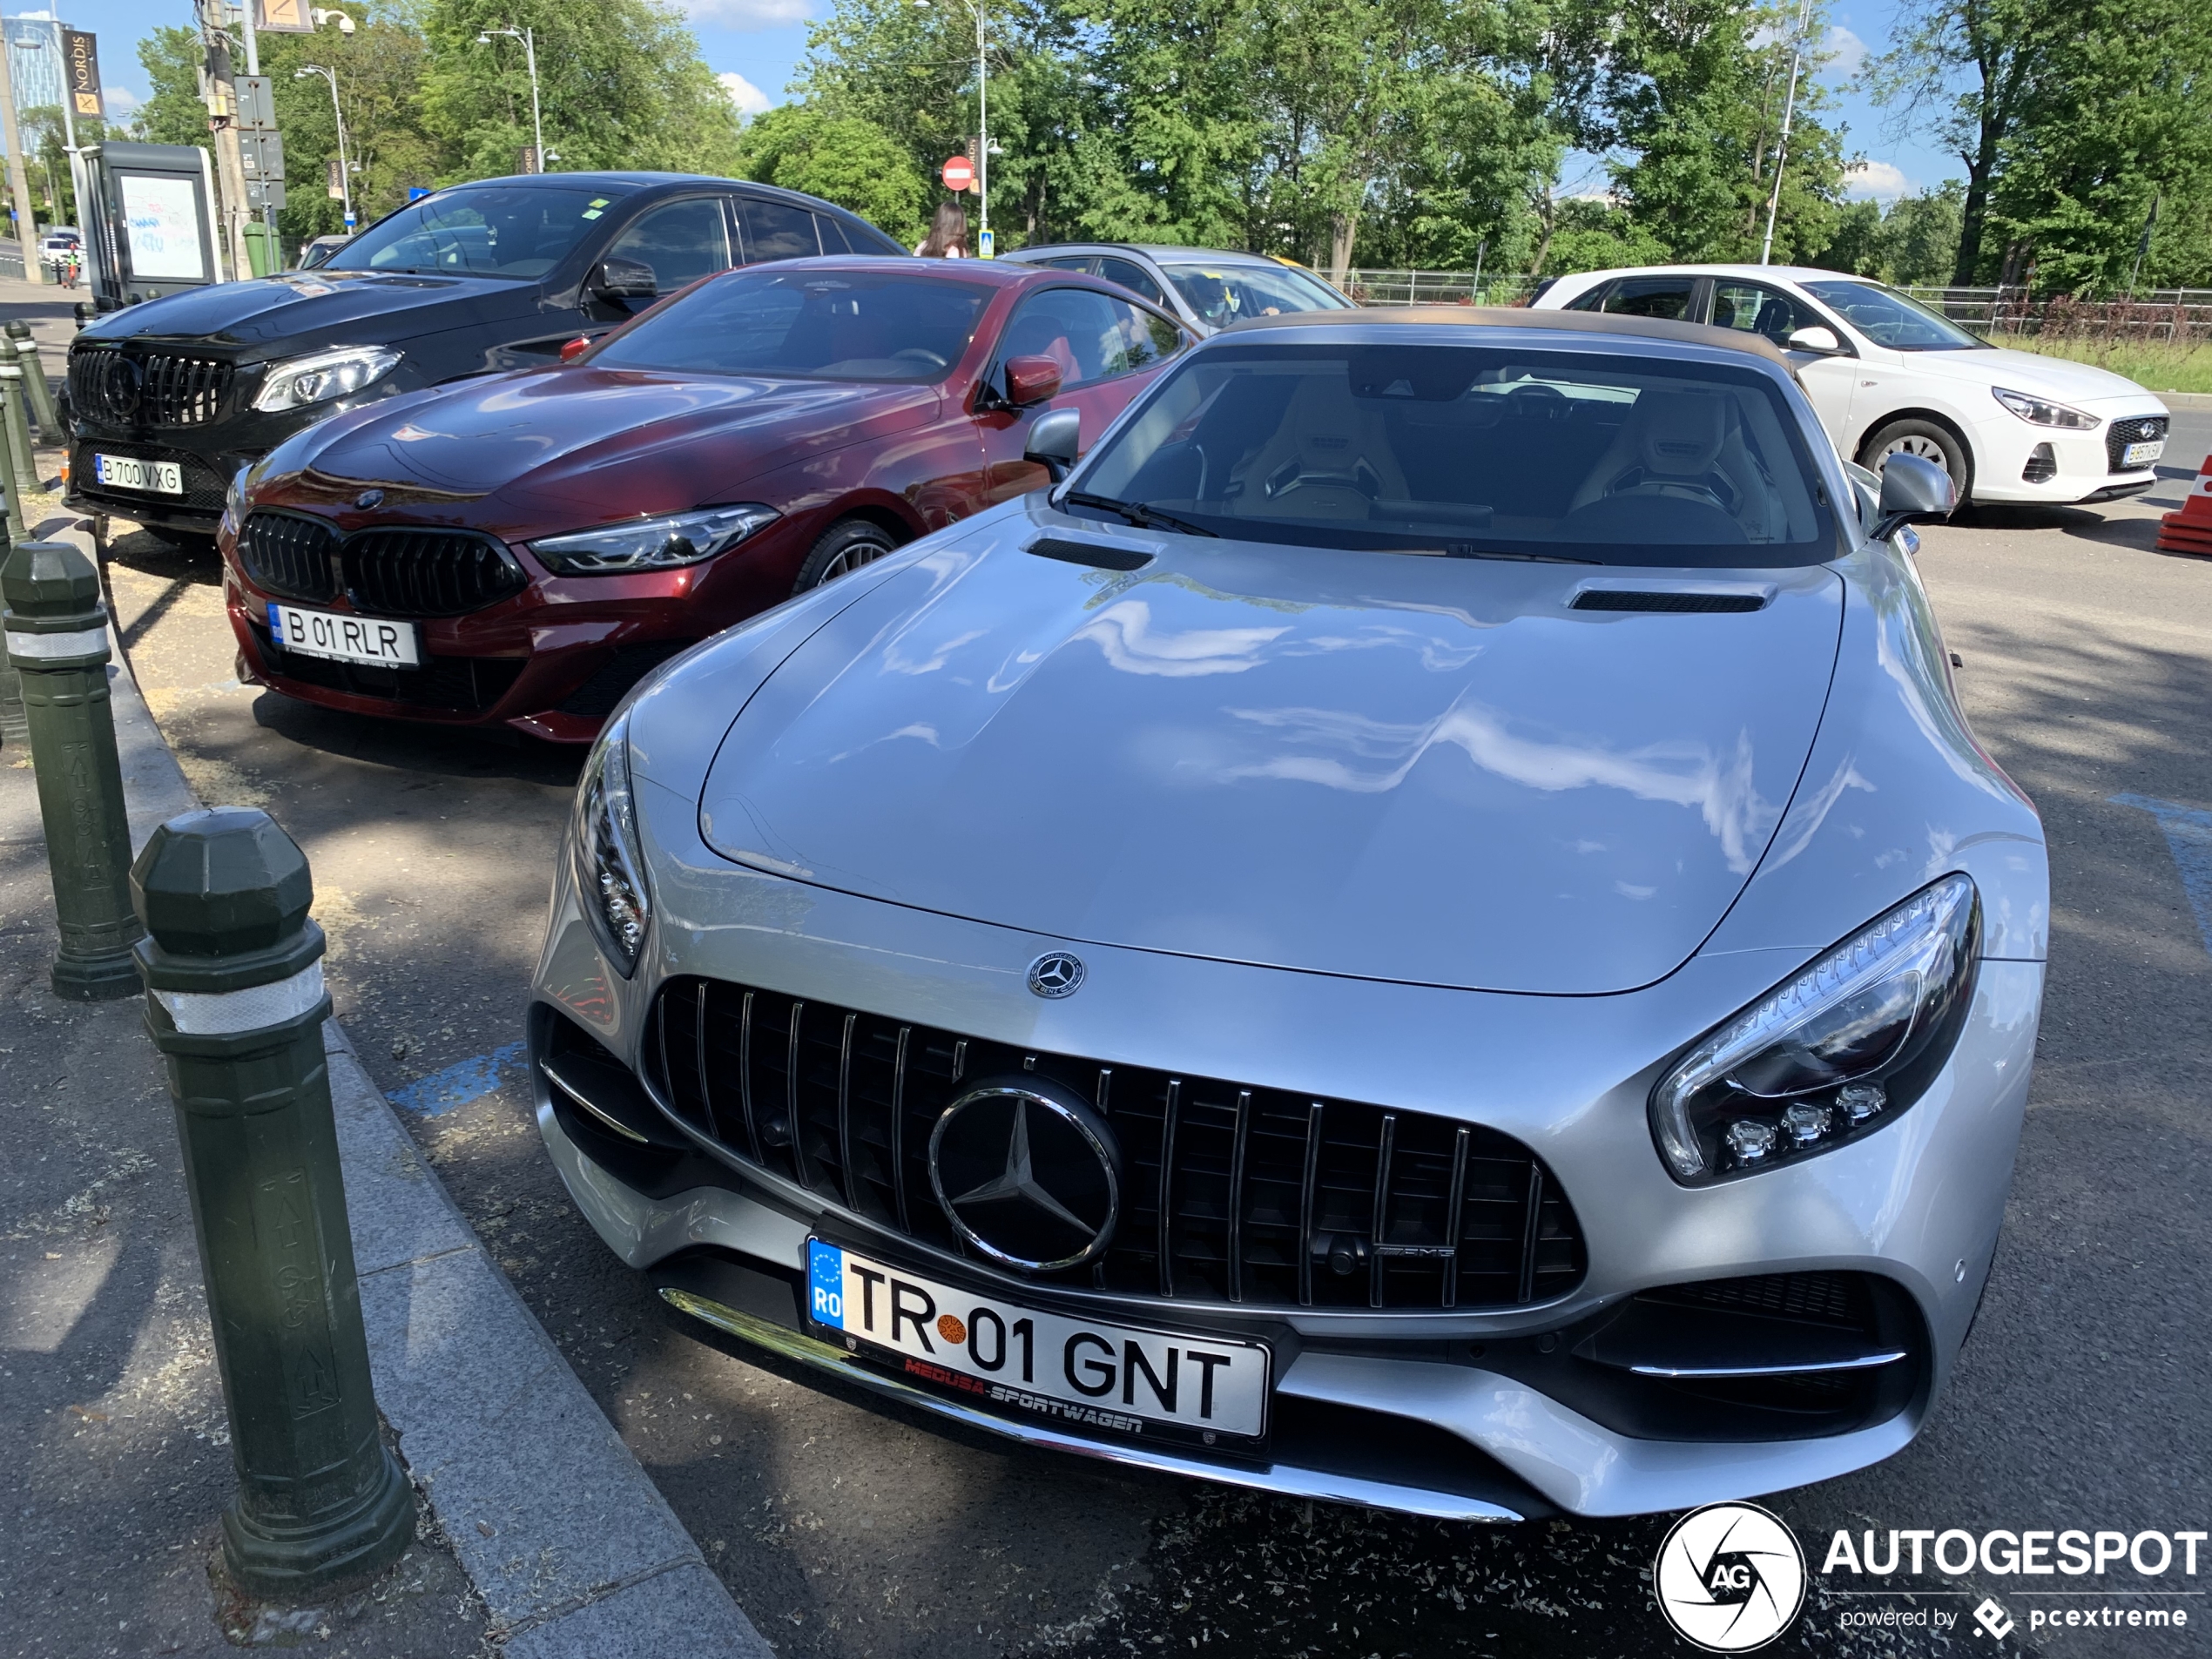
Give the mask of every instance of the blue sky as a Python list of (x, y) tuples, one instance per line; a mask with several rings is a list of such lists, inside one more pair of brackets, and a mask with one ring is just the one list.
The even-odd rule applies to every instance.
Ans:
[[(1906, 189), (1930, 188), (1962, 172), (1957, 158), (1936, 149), (1925, 132), (1885, 136), (1885, 113), (1845, 85), (1865, 51), (1883, 49), (1896, 12), (1890, 0), (1860, 0), (1838, 6), (1831, 16), (1830, 47), (1837, 55), (1823, 73), (1823, 81), (1843, 91), (1838, 117), (1847, 125), (1846, 152), (1864, 152), (1867, 166), (1855, 185), (1855, 192), (1891, 198)], [(752, 111), (779, 101), (805, 51), (807, 17), (827, 10), (828, 0), (685, 0), (684, 5), (708, 64), (721, 75), (742, 108)], [(65, 19), (98, 33), (104, 78), (121, 113), (130, 95), (144, 97), (149, 89), (134, 52), (137, 40), (152, 27), (188, 24), (192, 13), (185, 0), (98, 0), (98, 3), (61, 8)], [(1595, 190), (1603, 180), (1593, 164), (1586, 184)]]

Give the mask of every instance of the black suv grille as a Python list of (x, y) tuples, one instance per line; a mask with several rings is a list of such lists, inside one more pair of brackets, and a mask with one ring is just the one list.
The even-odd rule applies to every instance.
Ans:
[(74, 350), (69, 361), (69, 388), (73, 408), (83, 417), (111, 425), (175, 427), (206, 424), (222, 413), (235, 375), (233, 365), (224, 361), (164, 351), (125, 352), (115, 347), (95, 347)]
[(355, 533), (343, 542), (341, 556), (346, 590), (355, 605), (368, 614), (405, 617), (456, 616), (481, 609), (525, 588), (528, 577), (503, 548), (471, 533), (436, 529), (371, 528)]
[(355, 608), (369, 616), (422, 617), (462, 615), (491, 604), (525, 588), (528, 578), (510, 555), (489, 539), (469, 532), (428, 529), (373, 527), (343, 536), (325, 520), (263, 509), (249, 515), (238, 541), (241, 562), (256, 585), (283, 597), (305, 601), (328, 601), (342, 590)]
[(2107, 428), (2107, 446), (2109, 470), (2113, 472), (2130, 470), (2122, 461), (2125, 450), (2130, 444), (2164, 439), (2168, 432), (2168, 418), (2164, 416), (2149, 416), (2113, 421)]
[(1037, 1278), (1066, 1286), (1149, 1297), (1339, 1308), (1444, 1309), (1514, 1306), (1561, 1296), (1581, 1280), (1586, 1257), (1568, 1201), (1530, 1150), (1498, 1131), (1429, 1115), (1044, 1054), (740, 985), (684, 977), (660, 994), (647, 1069), (678, 1115), (739, 1157), (786, 1177), (874, 1224), (952, 1252), (961, 1249), (930, 1189), (927, 1150), (934, 1120), (969, 1080), (1035, 1072), (1076, 1091), (1106, 1115), (1123, 1150), (1122, 1214), (1110, 1247), (1096, 1264)]
[(257, 511), (248, 516), (236, 543), (240, 561), (257, 587), (283, 597), (310, 602), (332, 600), (338, 591), (331, 555), (340, 540), (334, 528), (320, 520), (272, 511)]

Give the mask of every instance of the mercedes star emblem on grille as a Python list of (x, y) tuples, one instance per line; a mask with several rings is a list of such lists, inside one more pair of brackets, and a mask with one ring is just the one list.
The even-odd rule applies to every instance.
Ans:
[(1050, 952), (1039, 957), (1029, 966), (1027, 985), (1033, 994), (1047, 999), (1060, 999), (1072, 995), (1084, 981), (1087, 970), (1080, 959), (1067, 952)]
[(1028, 1272), (1055, 1271), (1081, 1264), (1103, 1253), (1111, 1239), (1119, 1209), (1119, 1149), (1108, 1123), (1071, 1093), (1044, 1078), (1028, 1073), (1019, 1077), (982, 1082), (945, 1108), (930, 1136), (929, 1171), (933, 1188), (954, 1231), (992, 1261)]

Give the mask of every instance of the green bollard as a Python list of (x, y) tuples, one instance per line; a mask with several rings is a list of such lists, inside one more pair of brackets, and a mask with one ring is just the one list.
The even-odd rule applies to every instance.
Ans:
[(156, 831), (131, 872), (133, 894), (147, 935), (136, 952), (147, 988), (147, 1026), (167, 1062), (239, 1488), (221, 1518), (225, 1559), (237, 1582), (258, 1596), (296, 1601), (395, 1561), (415, 1536), (414, 1492), (380, 1436), (320, 1028), (332, 1007), (322, 978), (323, 932), (307, 915), (314, 894), (307, 860), (289, 837), (258, 808), (223, 807), (179, 815)]
[(13, 454), (14, 445), (10, 439), (6, 420), (0, 418), (0, 496), (4, 496), (4, 517), (8, 537), (11, 543), (23, 543), (28, 535), (23, 511), (23, 496), (17, 485)]
[(4, 334), (14, 342), (17, 359), (24, 371), (24, 385), (30, 401), (30, 410), (38, 427), (41, 441), (50, 446), (61, 444), (66, 440), (51, 389), (45, 374), (37, 344), (28, 324), (18, 319), (4, 324)]
[(88, 1001), (134, 995), (139, 987), (131, 948), (141, 934), (129, 892), (130, 840), (107, 677), (111, 652), (97, 572), (81, 550), (64, 542), (24, 542), (13, 546), (0, 570), (7, 655), (19, 676), (59, 926), (59, 950), (51, 975), (54, 991), (64, 998)]
[(12, 339), (0, 334), (0, 417), (6, 421), (15, 487), (27, 497), (42, 490), (42, 483), (37, 475), (37, 459), (27, 415), (25, 378)]

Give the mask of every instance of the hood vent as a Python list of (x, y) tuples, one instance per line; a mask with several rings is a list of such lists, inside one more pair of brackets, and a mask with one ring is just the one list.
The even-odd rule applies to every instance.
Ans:
[(1037, 556), (1077, 564), (1125, 572), (1137, 570), (1152, 562), (1152, 556), (1135, 550), (1055, 538), (1042, 538), (1030, 544), (1025, 550)]
[(1574, 610), (1622, 612), (1689, 613), (1732, 613), (1757, 611), (1765, 606), (1766, 597), (1758, 593), (1669, 590), (1585, 590), (1575, 596), (1570, 606)]

